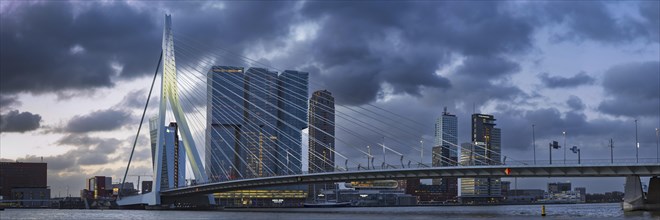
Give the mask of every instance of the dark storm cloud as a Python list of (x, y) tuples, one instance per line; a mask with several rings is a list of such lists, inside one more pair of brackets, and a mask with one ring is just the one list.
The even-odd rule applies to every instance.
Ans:
[(108, 109), (106, 110), (100, 110), (92, 112), (86, 115), (78, 115), (69, 120), (63, 131), (74, 133), (79, 133), (99, 131), (109, 131), (114, 130), (123, 126), (132, 118), (130, 113), (124, 110), (118, 109)]
[(0, 132), (19, 132), (21, 133), (38, 129), (40, 127), (41, 117), (39, 114), (35, 114), (28, 112), (20, 112), (17, 110), (13, 110), (5, 114), (0, 115)]
[[(520, 68), (514, 63), (498, 58), (497, 54), (525, 52), (531, 45), (531, 35), (533, 27), (523, 19), (519, 19), (507, 11), (506, 3), (490, 2), (481, 4), (466, 2), (423, 3), (397, 2), (360, 2), (347, 4), (332, 2), (306, 2), (301, 11), (302, 15), (322, 24), (317, 38), (312, 41), (313, 49), (309, 52), (311, 63), (316, 63), (323, 72), (319, 75), (311, 74), (336, 94), (338, 102), (354, 105), (363, 104), (375, 100), (383, 90), (383, 85), (391, 85), (394, 94), (408, 94), (419, 97), (423, 88), (447, 89), (457, 87), (454, 81), (438, 75), (435, 72), (446, 64), (452, 54), (469, 56), (465, 70), (475, 74), (489, 75), (496, 79), (499, 74), (505, 75)], [(486, 66), (494, 69), (484, 70)], [(473, 72), (475, 68), (482, 72)]]
[[(123, 141), (113, 138), (105, 138), (93, 137), (85, 135), (75, 134), (68, 134), (54, 143), (59, 146), (71, 146), (75, 148), (59, 155), (49, 156), (43, 157), (43, 161), (48, 163), (48, 169), (55, 173), (62, 172), (80, 172), (79, 165), (96, 165), (110, 163), (109, 155), (116, 152), (126, 145)], [(29, 155), (17, 159), (18, 161), (29, 162), (33, 162), (40, 161), (42, 158), (38, 155)]]
[(646, 1), (640, 2), (639, 9), (640, 14), (644, 19), (641, 24), (643, 25), (645, 30), (651, 41), (660, 42), (660, 2), (656, 1)]
[(577, 111), (583, 110), (586, 106), (585, 105), (579, 97), (572, 95), (571, 95), (567, 101), (566, 102), (566, 103), (572, 110)]
[(621, 43), (630, 42), (637, 39), (641, 39), (658, 42), (658, 32), (652, 32), (659, 28), (651, 26), (658, 23), (658, 5), (653, 3), (640, 5), (640, 12), (645, 20), (641, 21), (633, 19), (630, 15), (616, 16), (608, 7), (608, 2), (600, 1), (583, 1), (577, 2), (573, 1), (569, 2), (556, 1), (542, 4), (537, 4), (536, 12), (541, 25), (560, 24), (566, 27), (567, 31), (560, 33), (554, 33), (555, 40), (575, 40), (579, 41), (590, 40), (598, 41), (608, 43)]
[(595, 80), (594, 78), (588, 75), (584, 72), (580, 72), (575, 75), (571, 77), (551, 76), (547, 73), (542, 73), (538, 76), (543, 84), (544, 85), (549, 88), (569, 88), (576, 87), (582, 85), (586, 85), (593, 84)]
[[(573, 145), (581, 144), (590, 148), (597, 148), (602, 147), (600, 143), (610, 138), (617, 140), (628, 140), (634, 136), (629, 135), (634, 131), (634, 124), (628, 120), (596, 119), (588, 120), (585, 114), (577, 111), (570, 111), (563, 113), (555, 108), (541, 108), (534, 110), (519, 110), (511, 109), (500, 111), (494, 113), (498, 126), (502, 128), (503, 132), (502, 138), (503, 150), (512, 151), (526, 151), (531, 149), (532, 139), (532, 124), (535, 124), (537, 144), (547, 144), (549, 140), (561, 140), (563, 131), (566, 131)], [(591, 152), (591, 155), (602, 155), (601, 153), (597, 154)], [(548, 145), (538, 145), (541, 146), (546, 146), (546, 151)], [(652, 139), (647, 138), (649, 143)]]
[(632, 117), (645, 116), (659, 116), (660, 112), (660, 61), (649, 61), (647, 62), (631, 63), (615, 66), (607, 70), (604, 76), (602, 85), (608, 98), (601, 102), (597, 109), (602, 112), (617, 116), (628, 116)]
[[(173, 17), (172, 25), (174, 33), (174, 38), (177, 51), (177, 61), (178, 67), (187, 68), (196, 67), (202, 58), (211, 59), (213, 64), (223, 65), (246, 66), (249, 61), (242, 57), (252, 46), (257, 45), (263, 46), (265, 51), (277, 50), (282, 44), (285, 36), (289, 34), (291, 24), (296, 21), (295, 2), (168, 2), (164, 2), (161, 6), (170, 12)], [(212, 8), (210, 4), (221, 4), (223, 9)], [(205, 73), (208, 69), (196, 70)], [(155, 40), (160, 42), (160, 36)], [(206, 68), (211, 67), (207, 62)]]
[(19, 106), (21, 103), (16, 96), (10, 96), (0, 95), (0, 112), (4, 111), (11, 108)]
[(77, 134), (70, 134), (63, 137), (56, 142), (59, 145), (67, 145), (79, 147), (83, 149), (90, 149), (101, 154), (106, 154), (115, 153), (116, 149), (120, 148), (125, 145), (123, 141), (113, 138), (107, 138), (91, 137), (87, 135)]
[(132, 108), (144, 108), (144, 105), (146, 101), (146, 97), (147, 91), (143, 89), (141, 90), (137, 90), (131, 91), (127, 93), (119, 104), (121, 106)]
[(160, 46), (160, 29), (147, 12), (134, 10), (122, 2), (113, 2), (102, 6), (92, 2), (90, 7), (82, 7), (74, 17), (74, 3), (62, 2), (38, 2), (18, 6), (12, 11), (3, 13), (0, 21), (2, 28), (0, 35), (0, 64), (1, 80), (0, 85), (3, 94), (12, 94), (20, 92), (39, 93), (89, 89), (101, 87), (110, 87), (114, 85), (112, 78), (118, 74), (120, 78), (130, 78), (144, 74), (153, 68)]
[[(136, 90), (128, 92), (120, 102), (115, 106), (119, 108), (139, 109), (143, 109), (147, 101), (148, 90), (144, 89), (139, 89), (141, 90)], [(149, 105), (148, 108), (154, 108), (158, 107), (159, 99), (160, 94), (154, 94), (160, 91), (152, 91), (152, 96), (149, 101)]]
[(506, 75), (520, 71), (520, 66), (516, 63), (502, 58), (496, 57), (468, 57), (458, 69), (456, 74), (467, 74), (472, 76), (476, 79), (488, 79), (499, 78)]

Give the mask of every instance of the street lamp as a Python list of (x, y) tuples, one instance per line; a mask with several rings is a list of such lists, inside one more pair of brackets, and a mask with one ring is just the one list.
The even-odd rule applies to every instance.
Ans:
[(367, 145), (367, 169), (368, 169), (372, 168), (370, 166), (370, 162), (369, 162), (371, 159), (372, 158), (371, 153), (370, 147), (371, 146)]
[(535, 124), (532, 124), (532, 128), (533, 144), (533, 154), (534, 164), (536, 164), (536, 153), (535, 136)]
[(580, 162), (581, 158), (580, 160), (580, 150), (577, 146), (573, 146), (571, 149), (571, 150), (573, 153), (577, 153), (578, 155), (578, 164), (580, 164), (581, 160)]
[(635, 121), (635, 134), (636, 150), (636, 162), (639, 163), (639, 148), (638, 135), (637, 122), (637, 118)]
[(385, 137), (383, 137), (382, 147), (383, 151), (383, 167), (386, 163), (386, 156), (385, 141)]
[(656, 162), (660, 163), (660, 130), (657, 129), (659, 128), (655, 128), (655, 158)]
[(424, 150), (423, 145), (424, 147), (423, 143), (423, 139), (421, 140), (420, 141), (421, 148), (420, 155), (420, 163), (423, 163), (423, 152)]
[(563, 144), (564, 148), (564, 164), (566, 164), (566, 132), (564, 131), (562, 132), (564, 140)]

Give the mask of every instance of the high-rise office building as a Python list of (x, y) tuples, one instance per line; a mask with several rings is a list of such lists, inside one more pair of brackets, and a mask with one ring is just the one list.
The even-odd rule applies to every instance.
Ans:
[(157, 139), (157, 128), (164, 129), (163, 136), (164, 139), (161, 157), (162, 161), (161, 168), (161, 189), (176, 188), (181, 187), (186, 185), (185, 179), (186, 173), (186, 157), (185, 148), (182, 141), (179, 139), (177, 122), (172, 122), (167, 126), (158, 126), (158, 118), (152, 118), (150, 121), (150, 133), (152, 157), (152, 166), (156, 160), (155, 156)]
[(206, 171), (211, 181), (221, 181), (240, 177), (244, 178), (297, 173), (301, 172), (301, 145), (302, 135), (301, 130), (307, 127), (307, 89), (308, 73), (287, 70), (280, 74), (263, 68), (250, 68), (245, 72), (242, 67), (220, 66), (213, 66), (207, 74), (207, 100)]
[[(449, 153), (447, 157), (457, 157), (458, 135), (458, 124), (456, 115), (450, 114), (445, 107), (441, 117), (436, 120), (435, 129), (435, 146), (447, 146), (450, 148)], [(447, 164), (452, 163), (449, 161), (441, 161)]]
[[(461, 145), (461, 165), (499, 165), (501, 162), (501, 132), (499, 128), (495, 128), (495, 119), (493, 115), (477, 114), (472, 114), (472, 143), (465, 143)], [(501, 191), (501, 183), (500, 178), (461, 178), (461, 200), (464, 202), (475, 202), (479, 203), (490, 202), (495, 202), (501, 200), (502, 196)]]
[[(320, 90), (312, 93), (309, 103), (309, 137), (308, 144), (309, 148), (308, 153), (308, 161), (309, 173), (328, 172), (334, 171), (335, 163), (335, 141), (334, 137), (335, 133), (335, 113), (334, 98), (330, 92), (326, 90)], [(326, 189), (334, 188), (334, 184), (331, 183), (327, 184), (310, 184), (309, 195), (314, 196), (319, 192)]]
[(334, 171), (335, 157), (334, 149), (335, 145), (334, 134), (335, 136), (335, 113), (334, 98), (330, 92), (326, 90), (322, 90), (318, 91), (315, 91), (309, 101), (309, 125), (309, 138), (308, 142), (309, 149), (308, 153), (309, 159), (309, 173), (326, 172), (330, 172)]
[[(458, 136), (458, 124), (456, 116), (448, 112), (446, 107), (445, 107), (441, 117), (436, 120), (435, 129), (435, 145), (432, 149), (432, 166), (436, 167), (445, 166), (456, 166), (458, 160), (457, 156)], [(454, 199), (458, 194), (458, 189), (457, 178), (449, 177), (446, 178), (432, 179), (433, 185), (440, 185), (439, 189), (445, 194), (448, 199)]]

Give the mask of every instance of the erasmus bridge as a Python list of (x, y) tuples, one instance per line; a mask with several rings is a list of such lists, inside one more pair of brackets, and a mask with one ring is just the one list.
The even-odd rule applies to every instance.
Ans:
[[(648, 201), (660, 200), (660, 183), (657, 178), (660, 174), (660, 163), (656, 157), (630, 161), (590, 161), (555, 163), (524, 161), (502, 155), (500, 150), (489, 144), (474, 143), (460, 147), (456, 143), (442, 139), (438, 143), (420, 136), (420, 123), (376, 105), (334, 107), (334, 100), (327, 96), (316, 96), (314, 101), (308, 101), (308, 84), (321, 85), (309, 79), (308, 73), (286, 70), (279, 73), (263, 68), (243, 68), (219, 65), (216, 61), (220, 58), (238, 63), (259, 64), (274, 70), (278, 69), (223, 49), (208, 50), (207, 46), (181, 33), (173, 34), (171, 15), (166, 15), (162, 43), (162, 49), (123, 181), (129, 172), (135, 151), (142, 126), (157, 79), (160, 79), (160, 95), (158, 113), (150, 122), (152, 142), (153, 183), (150, 191), (135, 195), (120, 195), (117, 203), (121, 206), (148, 205), (157, 206), (188, 199), (202, 205), (216, 204), (213, 193), (268, 187), (337, 182), (403, 179), (532, 177), (626, 177), (624, 206), (629, 210), (644, 208)], [(309, 142), (307, 157), (309, 171), (302, 171), (303, 157), (303, 135)], [(435, 143), (446, 147), (447, 154), (424, 149), (424, 143)], [(443, 162), (447, 166), (432, 166), (424, 161), (424, 153)], [(643, 192), (640, 179), (644, 176), (652, 176), (648, 195)], [(185, 181), (186, 166), (190, 168), (194, 181)], [(191, 62), (176, 62), (175, 52), (179, 59), (196, 59)], [(316, 105), (312, 111), (312, 102), (326, 104)], [(452, 134), (442, 133), (448, 137)]]

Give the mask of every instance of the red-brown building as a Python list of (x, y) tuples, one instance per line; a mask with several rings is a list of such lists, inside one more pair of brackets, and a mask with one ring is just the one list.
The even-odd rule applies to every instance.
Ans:
[(112, 197), (112, 177), (100, 176), (94, 176), (96, 177), (92, 177), (87, 180), (87, 190), (92, 193), (92, 199), (99, 199), (108, 198)]
[[(0, 195), (2, 195), (4, 199), (12, 199), (12, 189), (25, 188), (40, 188), (47, 189), (47, 163), (35, 163), (13, 162), (0, 162)], [(49, 194), (47, 198), (51, 198)]]

